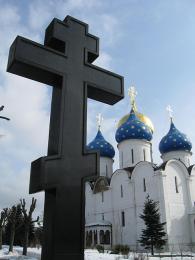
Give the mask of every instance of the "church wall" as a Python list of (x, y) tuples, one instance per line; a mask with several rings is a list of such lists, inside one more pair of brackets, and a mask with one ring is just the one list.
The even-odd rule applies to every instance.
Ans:
[(136, 241), (140, 238), (141, 232), (144, 227), (144, 223), (140, 216), (143, 212), (144, 203), (148, 195), (153, 199), (158, 202), (157, 189), (156, 180), (154, 174), (154, 170), (151, 164), (147, 162), (140, 162), (135, 168), (132, 175), (132, 182), (134, 182), (134, 203), (135, 207), (136, 229)]
[(86, 182), (85, 187), (85, 221), (87, 224), (90, 223), (95, 222), (94, 215), (94, 214), (96, 210), (96, 201), (94, 195), (88, 182)]
[[(133, 195), (133, 187), (131, 182), (128, 176), (130, 174), (126, 171), (122, 170), (117, 170), (112, 177), (111, 182), (112, 199), (113, 205), (114, 219), (113, 226), (114, 244), (135, 244), (135, 238), (134, 240), (135, 230), (134, 206)], [(122, 212), (124, 212), (125, 221), (124, 226), (122, 224)]]
[(195, 188), (194, 190), (195, 184), (195, 170), (193, 167), (192, 170), (190, 174), (188, 184), (189, 184), (190, 196), (190, 212), (189, 216), (190, 220), (190, 227), (191, 233), (192, 243), (195, 244)]
[(195, 168), (193, 168), (191, 172), (191, 174), (189, 178), (189, 183), (190, 195), (190, 199), (191, 205), (194, 209), (195, 207), (195, 187), (194, 189), (195, 185)]
[(119, 154), (119, 160), (120, 168), (123, 168), (135, 166), (138, 162), (142, 161), (146, 161), (151, 162), (152, 160), (151, 147), (151, 143), (148, 142), (143, 140), (138, 140), (133, 139), (129, 140), (125, 140), (118, 144)]
[(113, 161), (114, 163), (113, 159), (106, 157), (100, 157), (100, 175), (103, 176), (111, 178), (111, 176), (113, 172)]
[(180, 244), (191, 244), (191, 235), (189, 217), (188, 213), (190, 208), (189, 202), (190, 200), (189, 195), (189, 191), (187, 182), (188, 177), (188, 173), (185, 167), (182, 163), (174, 161), (170, 161), (167, 165), (164, 173), (166, 176), (164, 183), (164, 192), (166, 209), (167, 225), (168, 241), (170, 245), (173, 244), (177, 245)]
[(112, 222), (112, 214), (111, 197), (111, 193), (110, 188), (109, 190), (101, 192), (99, 192), (93, 195), (93, 196), (95, 199), (95, 204), (97, 205), (95, 210), (94, 215), (96, 221), (104, 221), (104, 220)]
[[(158, 205), (160, 214), (160, 219), (161, 223), (167, 222), (166, 221), (166, 210), (165, 197), (164, 183), (166, 176), (163, 172), (162, 170), (157, 170), (159, 171), (155, 171), (154, 178), (155, 191), (156, 191), (154, 195), (153, 199), (159, 203)], [(167, 225), (164, 225), (164, 230), (166, 233), (167, 235)]]
[(166, 153), (162, 155), (161, 154), (161, 158), (162, 158), (164, 162), (167, 161), (171, 160), (172, 159), (176, 159), (181, 160), (188, 168), (191, 164), (191, 152), (181, 151), (173, 151)]

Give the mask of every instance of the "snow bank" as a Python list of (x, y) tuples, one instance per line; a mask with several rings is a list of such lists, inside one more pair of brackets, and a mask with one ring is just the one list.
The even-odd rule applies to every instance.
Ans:
[(9, 253), (8, 251), (8, 247), (4, 245), (2, 250), (0, 250), (0, 259), (3, 260), (8, 260), (6, 259), (15, 260), (39, 260), (40, 258), (41, 253), (41, 249), (39, 250), (35, 248), (29, 248), (28, 251), (28, 256), (22, 256), (22, 248), (20, 247), (14, 247), (14, 251)]
[[(164, 258), (156, 257), (147, 257), (146, 254), (144, 259), (143, 255), (141, 259), (141, 254), (135, 254), (131, 253), (128, 258), (125, 258), (125, 257), (121, 255), (117, 255), (106, 253), (100, 253), (96, 250), (92, 250), (88, 249), (86, 250), (85, 251), (85, 260), (135, 260), (162, 260), (195, 260), (195, 257), (185, 257), (177, 256), (170, 258), (172, 257), (162, 257)], [(8, 260), (6, 259), (15, 260), (40, 260), (41, 250), (42, 249), (32, 248), (28, 248), (28, 256), (22, 256), (22, 248), (20, 247), (14, 247), (14, 252), (12, 253), (8, 253), (8, 247), (4, 245), (3, 250), (0, 250), (0, 260)]]

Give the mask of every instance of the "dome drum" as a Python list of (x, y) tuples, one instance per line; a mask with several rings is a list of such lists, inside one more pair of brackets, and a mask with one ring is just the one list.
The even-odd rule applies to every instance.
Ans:
[(119, 154), (119, 165), (121, 169), (134, 166), (141, 161), (153, 162), (152, 161), (152, 146), (151, 142), (144, 140), (132, 139), (130, 140), (125, 140), (118, 144)]
[(180, 160), (181, 161), (188, 167), (191, 165), (191, 158), (192, 152), (188, 151), (183, 151), (179, 150), (181, 151), (171, 151), (161, 155), (161, 157), (163, 161), (164, 162), (168, 161), (172, 159)]

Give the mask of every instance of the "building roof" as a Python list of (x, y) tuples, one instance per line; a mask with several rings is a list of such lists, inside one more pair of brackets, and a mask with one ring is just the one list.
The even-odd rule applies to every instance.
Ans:
[(190, 141), (186, 135), (178, 130), (175, 126), (172, 120), (171, 119), (171, 123), (169, 131), (161, 140), (159, 145), (159, 149), (161, 153), (162, 154), (173, 151), (186, 151), (190, 152), (192, 148), (192, 145)]
[(126, 122), (124, 123), (117, 129), (115, 137), (117, 142), (119, 143), (125, 140), (132, 139), (139, 139), (149, 141), (151, 141), (152, 137), (152, 132), (150, 128), (137, 117), (133, 109), (132, 109), (128, 118)]
[(99, 150), (100, 152), (100, 156), (104, 157), (113, 158), (115, 154), (115, 151), (113, 147), (110, 143), (106, 141), (101, 132), (100, 129), (99, 129), (96, 135), (96, 136), (93, 141), (92, 141), (87, 145), (87, 149), (90, 150)]
[(108, 221), (97, 221), (99, 222), (94, 222), (86, 224), (85, 223), (85, 227), (98, 226), (113, 226), (111, 225), (113, 224)]

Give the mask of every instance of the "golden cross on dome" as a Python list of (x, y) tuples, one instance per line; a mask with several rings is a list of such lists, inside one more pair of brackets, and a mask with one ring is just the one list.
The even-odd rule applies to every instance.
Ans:
[(97, 122), (98, 130), (100, 130), (103, 120), (103, 117), (101, 113), (100, 113), (96, 116)]
[(131, 103), (131, 107), (136, 111), (137, 110), (135, 102), (135, 99), (138, 93), (137, 92), (134, 86), (131, 86), (128, 90), (128, 94), (130, 98)]
[(168, 112), (170, 118), (172, 121), (173, 115), (173, 111), (171, 106), (169, 104), (166, 109)]

